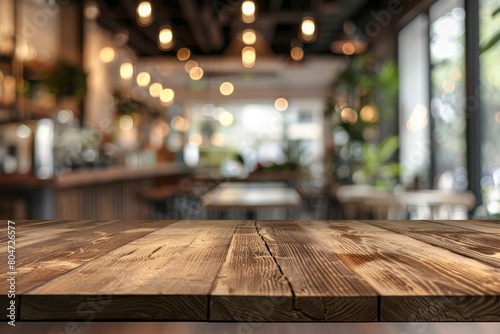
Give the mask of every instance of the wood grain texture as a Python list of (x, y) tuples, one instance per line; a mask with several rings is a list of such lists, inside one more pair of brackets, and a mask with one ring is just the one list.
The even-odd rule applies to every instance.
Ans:
[[(224, 261), (237, 222), (208, 221), (192, 222), (187, 221), (175, 223), (135, 240), (43, 285), (28, 292), (21, 299), (26, 308), (21, 310), (21, 319), (51, 319), (56, 314), (59, 318), (53, 320), (72, 319), (79, 316), (72, 297), (66, 305), (66, 312), (47, 312), (55, 303), (53, 295), (60, 294), (69, 296), (76, 294), (86, 298), (97, 295), (106, 295), (111, 297), (113, 307), (105, 308), (95, 314), (97, 320), (113, 320), (110, 314), (118, 314), (114, 309), (115, 302), (120, 305), (119, 317), (130, 318), (137, 320), (207, 320), (208, 296), (216, 276)], [(130, 298), (121, 298), (132, 294), (140, 300), (147, 300), (151, 295), (156, 302), (152, 304), (142, 303)], [(58, 300), (59, 307), (64, 307), (63, 301)]]
[(293, 295), (293, 310), (300, 315), (297, 320), (320, 321), (375, 321), (377, 317), (377, 302), (376, 293), (373, 288), (369, 286), (365, 280), (347, 267), (337, 256), (337, 250), (330, 244), (326, 244), (311, 234), (306, 222), (296, 222), (258, 221), (257, 228), (291, 287)]
[(431, 245), (440, 247), (450, 251), (494, 266), (500, 269), (500, 235), (481, 233), (470, 233), (470, 231), (457, 226), (453, 224), (443, 224), (440, 222), (422, 222), (407, 224), (395, 221), (367, 221), (366, 223), (408, 236)]
[(41, 284), (49, 281), (93, 259), (109, 252), (114, 249), (119, 247), (172, 223), (168, 221), (129, 221), (125, 222), (115, 221), (94, 222), (90, 221), (78, 221), (76, 222), (64, 222), (60, 224), (54, 223), (54, 228), (51, 228), (49, 233), (42, 227), (38, 228), (34, 227), (25, 230), (21, 227), (16, 228), (16, 267), (18, 274), (16, 285), (17, 293), (21, 294)]
[[(467, 258), (438, 247), (433, 246), (406, 236), (389, 231), (361, 222), (352, 222), (348, 224), (335, 222), (325, 223), (323, 228), (318, 228), (319, 222), (311, 222), (315, 234), (323, 240), (330, 240), (333, 247), (339, 247), (337, 255), (347, 265), (374, 288), (380, 296), (380, 321), (410, 321), (415, 316), (417, 304), (422, 309), (433, 309), (445, 303), (442, 297), (467, 297), (471, 306), (482, 302), (485, 296), (498, 296), (500, 292), (500, 270), (473, 259)], [(487, 313), (483, 321), (500, 320), (500, 314), (495, 304), (489, 304), (491, 313), (469, 308), (463, 314), (462, 321), (480, 320)], [(444, 321), (449, 320), (446, 315), (431, 312), (421, 313), (418, 321)], [(409, 307), (401, 307), (396, 303), (390, 303), (392, 297), (403, 297)]]
[[(382, 221), (183, 221), (174, 222), (152, 221), (27, 221), (17, 223), (17, 259), (18, 317), (22, 320), (146, 320), (277, 322), (436, 321), (500, 321), (500, 236), (495, 231), (500, 222)], [(5, 305), (6, 295), (2, 292), (0, 305)], [(6, 239), (5, 228), (0, 235), (3, 244)], [(6, 248), (1, 248), (0, 257), (6, 257)], [(7, 291), (4, 280), (2, 290)]]
[(247, 321), (251, 319), (255, 321), (271, 321), (277, 318), (287, 321), (298, 319), (297, 313), (293, 311), (293, 303), (292, 293), (286, 280), (268, 250), (264, 241), (258, 233), (253, 221), (239, 223), (232, 238), (226, 259), (218, 275), (210, 294), (210, 320), (217, 321)]
[(500, 234), (500, 221), (472, 220), (474, 221), (437, 221), (441, 224), (444, 224), (457, 227), (461, 227), (467, 230), (469, 230), (486, 233), (495, 234)]

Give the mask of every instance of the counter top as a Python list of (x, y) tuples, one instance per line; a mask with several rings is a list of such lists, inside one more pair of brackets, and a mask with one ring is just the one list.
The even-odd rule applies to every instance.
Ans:
[(133, 169), (120, 166), (115, 166), (106, 168), (86, 169), (78, 170), (58, 175), (49, 180), (41, 180), (29, 175), (0, 175), (0, 187), (21, 187), (30, 188), (44, 186), (52, 186), (58, 188), (64, 188), (103, 183), (108, 183), (121, 181), (138, 179), (187, 173), (192, 170), (187, 167), (182, 165), (171, 163), (165, 163), (152, 167), (148, 167)]
[[(500, 221), (176, 221), (16, 221), (16, 275), (17, 315), (20, 320), (126, 320), (211, 321), (330, 322), (417, 321), (500, 321)], [(5, 313), (7, 281), (1, 280), (2, 308)], [(6, 240), (7, 221), (3, 221), (0, 229), (2, 240)], [(7, 259), (6, 247), (1, 248), (0, 258)], [(2, 272), (9, 272), (2, 263)]]

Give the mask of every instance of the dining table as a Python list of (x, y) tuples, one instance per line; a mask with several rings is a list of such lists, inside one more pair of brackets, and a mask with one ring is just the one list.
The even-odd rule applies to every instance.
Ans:
[(301, 204), (301, 197), (297, 191), (286, 183), (282, 182), (224, 182), (206, 194), (202, 196), (201, 201), (205, 209), (213, 212), (216, 211), (224, 213), (235, 211), (242, 211), (246, 213), (246, 218), (251, 219), (257, 218), (257, 212), (265, 210), (284, 210), (287, 214), (291, 212), (297, 212)]
[[(117, 321), (268, 322), (415, 322), (500, 321), (500, 221), (266, 221), (262, 220), (134, 221), (93, 221), (56, 220), (52, 221), (0, 221), (1, 241), (15, 240), (14, 253), (3, 246), (0, 251), (2, 274), (8, 276), (0, 284), (0, 307), (4, 320), (6, 310), (18, 321)], [(15, 297), (7, 292), (14, 289)]]

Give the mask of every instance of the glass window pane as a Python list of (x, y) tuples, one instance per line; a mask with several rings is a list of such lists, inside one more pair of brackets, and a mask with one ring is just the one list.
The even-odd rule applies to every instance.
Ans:
[(467, 189), (466, 152), (466, 117), (465, 112), (466, 108), (465, 77), (465, 13), (463, 1), (457, 1), (441, 0), (431, 7), (430, 14), (431, 19), (430, 32), (431, 86), (431, 113), (433, 121), (433, 149), (435, 165), (435, 171), (434, 179), (436, 187), (443, 189), (452, 189), (463, 190)]
[(479, 0), (480, 10), (480, 38), (481, 44), (480, 67), (481, 110), (483, 126), (482, 129), (482, 162), (483, 170), (481, 184), (484, 194), (483, 198), (487, 212), (487, 218), (500, 217), (500, 60), (500, 41), (493, 42), (500, 32), (500, 13), (496, 13), (500, 8), (500, 3), (496, 0)]

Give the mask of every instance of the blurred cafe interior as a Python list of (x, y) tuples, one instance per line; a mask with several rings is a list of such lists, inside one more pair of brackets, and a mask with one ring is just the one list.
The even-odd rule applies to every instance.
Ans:
[(500, 219), (500, 3), (495, 0), (303, 0), (87, 0), (0, 0), (0, 219), (470, 219)]

